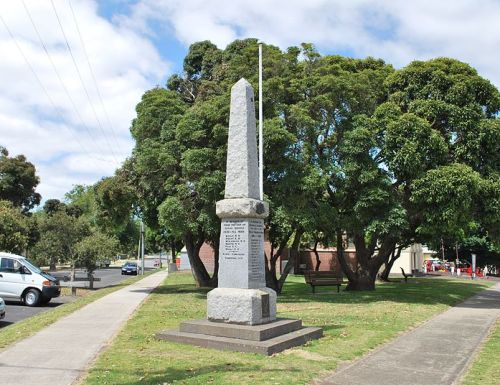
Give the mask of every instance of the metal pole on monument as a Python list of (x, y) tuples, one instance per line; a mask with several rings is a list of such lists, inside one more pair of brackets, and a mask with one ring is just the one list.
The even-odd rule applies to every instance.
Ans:
[(259, 41), (259, 184), (260, 200), (263, 200), (263, 169), (264, 167), (263, 162), (263, 117), (262, 86), (263, 81), (262, 80), (262, 43), (263, 42)]

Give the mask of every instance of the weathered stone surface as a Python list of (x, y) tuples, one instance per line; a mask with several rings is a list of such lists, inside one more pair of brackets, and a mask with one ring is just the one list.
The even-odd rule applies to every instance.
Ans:
[(231, 101), (228, 140), (228, 147), (226, 173), (225, 198), (250, 198), (259, 199), (259, 185), (256, 132), (254, 101), (254, 92), (249, 82), (242, 78), (231, 88)]
[(302, 329), (302, 321), (294, 319), (278, 319), (274, 322), (257, 325), (245, 325), (215, 322), (210, 321), (206, 319), (181, 322), (179, 329), (181, 332), (202, 334), (221, 337), (236, 338), (245, 340), (262, 341), (267, 340), (285, 334)]
[(208, 293), (207, 298), (207, 317), (210, 321), (236, 323), (236, 324), (257, 325), (270, 322), (276, 320), (276, 293), (271, 289), (264, 287), (259, 289), (216, 288)]
[(311, 340), (320, 338), (323, 334), (321, 328), (313, 327), (309, 327), (288, 333), (263, 341), (257, 341), (234, 338), (222, 337), (210, 335), (185, 332), (177, 330), (166, 330), (156, 334), (156, 338), (169, 341), (189, 344), (202, 347), (222, 350), (235, 351), (271, 355), (296, 346), (302, 345)]
[(220, 269), (219, 267), (218, 287), (227, 288), (233, 288), (256, 289), (266, 286), (265, 282), (264, 249), (263, 251), (264, 233), (264, 224), (262, 219), (250, 218), (228, 218), (222, 219), (219, 257)]
[(266, 218), (269, 213), (269, 207), (268, 203), (260, 200), (249, 198), (235, 198), (231, 199), (226, 199), (216, 202), (216, 213), (218, 217), (222, 219), (225, 218)]

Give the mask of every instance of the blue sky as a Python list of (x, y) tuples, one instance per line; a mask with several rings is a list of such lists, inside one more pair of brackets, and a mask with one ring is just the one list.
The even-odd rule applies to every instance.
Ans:
[(60, 198), (76, 184), (91, 184), (112, 173), (130, 153), (134, 145), (129, 132), (130, 123), (135, 115), (134, 109), (144, 91), (158, 85), (164, 85), (170, 74), (182, 71), (182, 62), (190, 44), (202, 40), (210, 40), (222, 48), (237, 38), (255, 37), (284, 49), (305, 42), (313, 43), (322, 54), (338, 54), (356, 57), (371, 56), (384, 59), (399, 69), (413, 60), (425, 60), (440, 56), (454, 57), (470, 64), (482, 75), (498, 87), (500, 83), (500, 0), (421, 0), (405, 1), (383, 0), (209, 0), (20, 0), (1, 3), (0, 10), (0, 85), (0, 145), (7, 147), (11, 155), (24, 154), (36, 165), (41, 181), (38, 189), (44, 199)]

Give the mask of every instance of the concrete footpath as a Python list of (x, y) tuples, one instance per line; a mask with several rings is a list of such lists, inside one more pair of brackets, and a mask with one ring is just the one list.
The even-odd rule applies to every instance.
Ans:
[(0, 385), (67, 385), (73, 383), (78, 377), (84, 373), (90, 363), (115, 335), (152, 290), (162, 283), (167, 276), (166, 270), (153, 274), (135, 283), (106, 296), (89, 304), (33, 335), (0, 352)]
[(401, 336), (366, 356), (339, 370), (329, 377), (313, 382), (318, 385), (449, 385), (458, 383), (474, 358), (484, 339), (500, 314), (500, 283), (495, 286), (444, 312), (433, 318), (414, 330)]

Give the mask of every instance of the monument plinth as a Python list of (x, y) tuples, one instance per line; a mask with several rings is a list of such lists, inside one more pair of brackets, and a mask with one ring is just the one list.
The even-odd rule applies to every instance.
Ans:
[(276, 292), (266, 286), (264, 248), (264, 220), (269, 214), (268, 204), (260, 199), (259, 190), (254, 95), (251, 85), (245, 79), (241, 79), (232, 87), (229, 126), (226, 180), (224, 199), (216, 203), (216, 213), (221, 219), (221, 229), (219, 257), (218, 287), (207, 294), (207, 319), (203, 320), (182, 322), (179, 330), (158, 333), (157, 338), (226, 350), (272, 354), (304, 343), (309, 340), (321, 337), (322, 328), (303, 328), (300, 320), (276, 319)]

